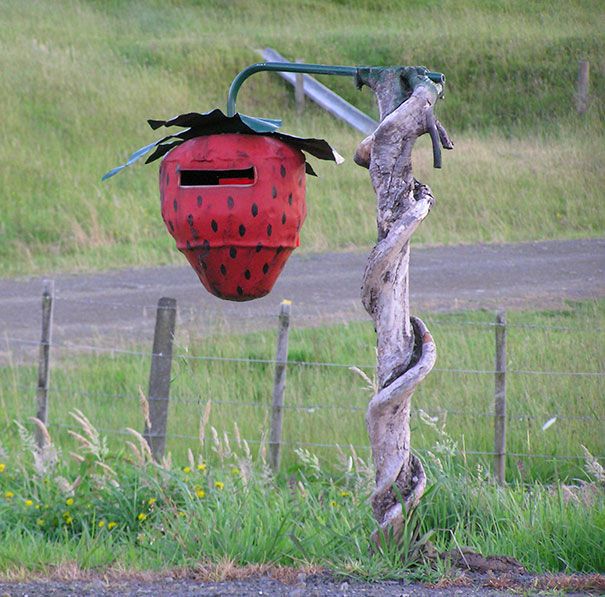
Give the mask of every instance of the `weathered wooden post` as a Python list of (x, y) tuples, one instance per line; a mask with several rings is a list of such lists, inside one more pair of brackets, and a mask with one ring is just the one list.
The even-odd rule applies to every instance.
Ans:
[(170, 389), (172, 358), (172, 350), (175, 330), (176, 312), (176, 299), (163, 297), (158, 302), (154, 335), (152, 359), (150, 371), (148, 400), (149, 404), (149, 421), (145, 422), (144, 436), (156, 461), (160, 461), (164, 454), (165, 448)]
[[(46, 426), (48, 422), (48, 396), (50, 373), (50, 353), (52, 336), (54, 286), (54, 280), (45, 280), (42, 298), (42, 313), (41, 336), (39, 351), (38, 370), (38, 379), (36, 395), (37, 403), (37, 408), (36, 417)], [(44, 446), (45, 440), (43, 435), (36, 427), (36, 434), (37, 442), (40, 447)]]
[(270, 451), (270, 465), (275, 475), (279, 471), (281, 456), (284, 392), (285, 388), (288, 353), (288, 338), (290, 319), (291, 301), (285, 299), (281, 304), (280, 308), (274, 383), (272, 401), (272, 412), (269, 447)]
[(494, 424), (494, 470), (496, 481), (502, 486), (505, 482), (506, 440), (506, 315), (504, 311), (499, 311), (496, 316), (495, 335), (495, 381)]
[(355, 163), (368, 168), (377, 199), (378, 242), (369, 256), (362, 287), (362, 302), (374, 321), (377, 337), (377, 360), (378, 392), (370, 401), (366, 417), (376, 474), (376, 487), (371, 498), (374, 515), (380, 527), (372, 538), (379, 547), (387, 537), (399, 542), (407, 512), (417, 504), (425, 490), (426, 478), (422, 463), (411, 451), (409, 419), (412, 395), (416, 387), (432, 369), (436, 358), (435, 344), (427, 327), (419, 318), (410, 317), (408, 272), (411, 236), (432, 208), (434, 199), (429, 188), (416, 180), (412, 174), (411, 151), (416, 138), (428, 132), (433, 139), (434, 165), (440, 167), (440, 143), (447, 149), (454, 148), (443, 127), (434, 119), (433, 108), (442, 91), (442, 84), (430, 81), (427, 70), (419, 67), (359, 69), (358, 83), (368, 85), (376, 94), (380, 112), (380, 124), (374, 133), (359, 144), (355, 156)]
[(583, 114), (587, 111), (589, 103), (589, 61), (585, 60), (580, 60), (578, 64), (578, 75), (576, 89), (576, 109), (579, 114)]

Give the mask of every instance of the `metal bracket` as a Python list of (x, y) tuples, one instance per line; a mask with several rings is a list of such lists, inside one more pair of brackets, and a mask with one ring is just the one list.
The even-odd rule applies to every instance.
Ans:
[[(379, 102), (381, 120), (404, 102), (418, 85), (425, 85), (430, 89), (435, 100), (442, 97), (445, 83), (445, 77), (442, 73), (430, 71), (424, 67), (357, 67), (285, 62), (265, 62), (251, 65), (240, 72), (233, 80), (229, 88), (227, 106), (227, 116), (234, 116), (236, 112), (236, 101), (237, 95), (244, 81), (252, 75), (258, 72), (286, 72), (329, 75), (354, 77), (358, 89), (367, 84), (376, 94)], [(433, 145), (434, 165), (437, 169), (441, 167), (441, 150), (438, 137), (434, 124), (434, 118), (431, 113), (429, 117), (429, 131)]]

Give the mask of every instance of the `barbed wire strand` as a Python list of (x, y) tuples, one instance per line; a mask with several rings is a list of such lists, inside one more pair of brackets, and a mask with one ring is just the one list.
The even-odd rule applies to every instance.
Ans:
[[(109, 300), (104, 300), (65, 296), (60, 293), (55, 293), (54, 300), (65, 302), (76, 302), (85, 304), (109, 306), (113, 308), (122, 308), (126, 307), (143, 310), (174, 309), (174, 307), (166, 306), (159, 306), (155, 304), (121, 302), (116, 302)], [(588, 324), (582, 324), (574, 327), (553, 325), (524, 323), (525, 322), (507, 322), (506, 327), (529, 329), (538, 329), (558, 331), (575, 332), (580, 330), (597, 333), (604, 331), (599, 327), (595, 327)], [(458, 321), (451, 321), (438, 318), (432, 318), (426, 317), (427, 323), (448, 326), (495, 327), (500, 324), (493, 322), (466, 320)], [(186, 310), (201, 310), (198, 305), (190, 304), (192, 305), (184, 305)], [(268, 314), (264, 317), (273, 317), (273, 315)], [(145, 287), (140, 290), (145, 292)]]
[[(99, 393), (52, 386), (48, 389), (50, 394), (74, 396), (91, 399), (118, 400), (127, 400), (140, 401), (140, 397), (133, 394)], [(595, 415), (566, 415), (554, 414), (541, 416), (523, 413), (507, 413), (507, 420), (532, 420), (547, 421), (554, 418), (558, 421), (568, 420), (572, 421), (605, 422), (605, 420)], [(281, 408), (305, 411), (311, 413), (317, 410), (338, 410), (356, 412), (367, 411), (367, 405), (315, 404), (306, 405), (294, 404), (284, 404)], [(444, 414), (469, 418), (493, 418), (496, 414), (492, 412), (475, 412), (442, 408), (432, 412), (419, 408), (413, 408), (412, 413), (424, 412), (431, 417), (440, 417)], [(155, 401), (168, 400), (172, 402), (200, 405), (205, 403), (209, 400), (200, 396), (177, 396), (166, 398), (159, 398), (145, 397), (149, 401)], [(212, 399), (212, 404), (218, 404), (264, 408), (270, 408), (271, 405), (250, 401)], [(35, 386), (13, 385), (13, 389), (31, 393), (33, 400), (35, 397)]]
[[(315, 442), (289, 441), (280, 441), (279, 445), (285, 446), (316, 447), (320, 448), (345, 449), (351, 447), (357, 450), (370, 450), (370, 445), (339, 444)], [(543, 454), (533, 453), (511, 453), (506, 454), (507, 456), (525, 458), (535, 458), (555, 460), (584, 460), (585, 456), (573, 455)], [(194, 440), (199, 442), (199, 436), (181, 434), (167, 433), (166, 435), (160, 434), (147, 434), (148, 437), (161, 437)], [(495, 452), (474, 450), (454, 450), (453, 453), (464, 456), (465, 455), (494, 456), (499, 454)], [(125, 436), (132, 436), (131, 433), (124, 429), (120, 430), (116, 429), (100, 428), (95, 428), (102, 433)], [(241, 441), (252, 445), (263, 444), (268, 446), (271, 443), (267, 440), (255, 440), (242, 438)], [(51, 429), (55, 427), (69, 429), (73, 430), (73, 426), (57, 423), (52, 423), (47, 426)], [(427, 448), (415, 448), (416, 452), (435, 453), (435, 451)], [(605, 455), (594, 456), (594, 458), (605, 459)]]
[[(88, 350), (96, 352), (137, 356), (147, 358), (157, 356), (162, 357), (163, 353), (144, 352), (118, 348), (82, 344), (49, 343), (45, 343), (11, 337), (4, 337), (12, 342), (26, 344), (47, 345), (54, 348), (69, 350)], [(236, 357), (225, 357), (205, 355), (197, 356), (179, 353), (172, 358), (188, 361), (207, 361), (249, 364), (275, 364), (279, 362), (275, 359), (267, 359)], [(561, 371), (509, 369), (506, 374), (525, 375), (571, 376), (598, 377), (605, 377), (605, 372), (593, 371)], [(375, 369), (377, 365), (367, 364), (358, 365), (329, 362), (288, 360), (286, 365), (291, 366), (336, 368), (344, 368)], [(468, 374), (493, 375), (500, 372), (492, 369), (436, 368), (432, 371), (440, 372)]]

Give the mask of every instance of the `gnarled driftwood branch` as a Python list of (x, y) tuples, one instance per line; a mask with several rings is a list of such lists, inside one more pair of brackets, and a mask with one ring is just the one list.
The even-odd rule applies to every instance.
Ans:
[(376, 474), (376, 486), (371, 498), (374, 515), (380, 527), (373, 537), (377, 545), (387, 533), (399, 540), (406, 512), (417, 504), (425, 489), (426, 477), (421, 463), (411, 451), (409, 419), (412, 395), (416, 387), (432, 369), (436, 358), (435, 344), (425, 324), (419, 318), (410, 318), (408, 274), (411, 236), (427, 215), (435, 201), (429, 188), (415, 180), (412, 173), (411, 153), (414, 142), (421, 134), (430, 133), (448, 150), (453, 146), (444, 128), (434, 117), (433, 107), (441, 91), (439, 87), (417, 75), (422, 70), (411, 68), (400, 71), (405, 98), (402, 104), (395, 107), (393, 86), (399, 82), (392, 71), (359, 82), (370, 86), (377, 96), (382, 120), (375, 132), (358, 145), (354, 162), (368, 168), (377, 198), (378, 242), (370, 254), (363, 279), (362, 302), (374, 321), (377, 334), (377, 365), (378, 393), (371, 399), (366, 416)]

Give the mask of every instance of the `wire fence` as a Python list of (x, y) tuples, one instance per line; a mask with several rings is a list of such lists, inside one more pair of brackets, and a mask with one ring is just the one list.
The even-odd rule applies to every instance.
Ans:
[[(151, 361), (152, 377), (154, 362), (201, 362), (245, 365), (251, 367), (262, 365), (277, 369), (281, 366), (288, 368), (310, 368), (332, 370), (366, 370), (372, 372), (377, 368), (374, 363), (360, 364), (291, 359), (278, 354), (273, 358), (261, 358), (215, 355), (197, 355), (182, 351), (173, 353), (171, 344), (175, 334), (172, 328), (169, 344), (159, 350), (154, 339), (154, 350), (147, 352), (140, 350), (98, 344), (50, 340), (50, 333), (40, 341), (7, 334), (0, 338), (10, 351), (14, 345), (40, 349), (40, 372), (44, 369), (41, 359), (44, 352), (64, 351), (68, 354), (86, 352), (139, 358)], [(440, 408), (432, 410), (412, 408), (412, 415), (425, 416), (437, 421), (446, 416), (461, 417), (485, 421), (493, 418), (495, 427), (502, 418), (509, 422), (520, 421), (542, 422), (544, 430), (556, 421), (575, 422), (583, 426), (594, 425), (602, 428), (605, 418), (600, 413), (584, 414), (554, 413), (538, 415), (530, 412), (498, 412), (497, 404), (493, 411)], [(48, 372), (45, 379), (39, 378), (37, 389), (25, 384), (12, 384), (12, 389), (36, 395), (39, 407), (38, 412), (47, 413), (47, 405), (40, 411), (40, 401), (47, 402), (52, 395), (84, 399), (98, 403), (114, 403), (120, 401), (140, 402), (142, 397), (133, 393), (93, 392), (60, 384), (49, 387)], [(515, 369), (483, 368), (458, 368), (436, 367), (432, 370), (448, 375), (492, 376), (535, 376), (583, 378), (599, 383), (605, 376), (605, 372), (596, 370)], [(279, 411), (310, 414), (333, 411), (355, 413), (356, 418), (367, 410), (367, 404), (351, 403), (349, 396), (342, 396), (327, 404), (286, 402), (279, 405)], [(568, 461), (578, 461), (584, 458), (580, 455), (515, 451), (506, 451), (505, 446), (495, 446), (495, 450), (454, 450), (454, 454), (502, 458), (506, 457)], [(601, 333), (601, 328), (593, 326), (573, 326), (547, 325), (518, 322), (506, 322), (506, 328), (553, 333)], [(175, 306), (119, 303), (84, 298), (75, 299), (70, 296), (69, 300), (121, 309), (125, 307), (156, 311), (156, 335), (158, 319), (165, 313), (175, 311)], [(145, 398), (150, 405), (168, 403), (202, 406), (208, 401), (200, 395), (178, 394), (171, 397), (168, 389), (164, 395), (154, 395), (151, 391)], [(431, 316), (430, 326), (467, 327), (499, 331), (504, 327), (498, 322), (464, 320), (449, 320)], [(198, 436), (185, 433), (167, 432), (166, 420), (154, 423), (144, 434), (150, 445), (156, 438), (198, 441)], [(262, 408), (275, 416), (276, 406), (252, 400), (213, 398), (211, 403), (217, 406)], [(269, 442), (285, 448), (340, 448), (341, 444), (333, 442), (285, 440), (280, 437)], [(128, 430), (101, 426), (98, 430), (109, 435), (127, 436)], [(72, 426), (59, 421), (47, 421), (50, 428), (67, 429)], [(267, 439), (246, 439), (250, 445), (268, 444)], [(351, 446), (359, 450), (369, 450), (369, 444)], [(49, 332), (52, 326), (52, 309), (47, 324)], [(420, 448), (417, 452), (430, 452), (429, 448)]]

